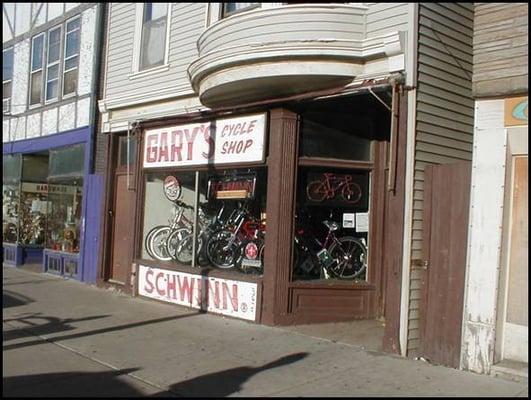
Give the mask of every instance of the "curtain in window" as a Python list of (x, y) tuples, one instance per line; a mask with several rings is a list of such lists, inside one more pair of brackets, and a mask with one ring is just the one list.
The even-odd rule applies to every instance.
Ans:
[(142, 31), (142, 45), (141, 52), (140, 69), (143, 69), (164, 64), (164, 58), (166, 45), (167, 9), (167, 4), (164, 4), (163, 9), (161, 4), (156, 5), (159, 7), (153, 7), (152, 3), (146, 3), (144, 14), (144, 21)]

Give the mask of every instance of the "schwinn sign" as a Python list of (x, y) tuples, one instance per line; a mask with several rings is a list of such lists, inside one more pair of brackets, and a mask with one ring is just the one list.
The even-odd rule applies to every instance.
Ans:
[(145, 137), (143, 164), (145, 168), (172, 166), (182, 166), (216, 164), (222, 164), (263, 161), (264, 157), (264, 143), (266, 114), (256, 114), (241, 117), (220, 119), (213, 121), (146, 130)]
[(208, 277), (175, 271), (149, 267), (140, 265), (139, 272), (138, 290), (140, 295), (172, 303), (248, 320), (255, 321), (257, 304), (257, 283), (244, 282)]

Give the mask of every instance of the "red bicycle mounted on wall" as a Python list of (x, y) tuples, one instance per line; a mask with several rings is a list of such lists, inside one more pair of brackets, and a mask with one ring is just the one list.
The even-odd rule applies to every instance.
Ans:
[(308, 199), (315, 202), (321, 202), (325, 200), (333, 200), (341, 191), (341, 196), (345, 202), (352, 204), (356, 203), (362, 198), (362, 191), (359, 185), (353, 181), (351, 175), (337, 175), (333, 173), (323, 173), (321, 179), (309, 182), (306, 188), (307, 196)]

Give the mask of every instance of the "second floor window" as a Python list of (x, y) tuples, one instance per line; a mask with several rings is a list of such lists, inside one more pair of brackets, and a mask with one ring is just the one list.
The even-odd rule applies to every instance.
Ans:
[(140, 56), (140, 61), (139, 70), (143, 70), (164, 64), (165, 60), (167, 27), (168, 3), (145, 3), (143, 11)]
[(3, 50), (3, 112), (9, 112), (10, 103), (12, 92), (12, 86), (13, 64), (13, 48), (8, 48), (10, 49)]
[(40, 105), (45, 104), (76, 93), (78, 85), (78, 78), (80, 43), (81, 17), (76, 17), (63, 24), (55, 27), (46, 32), (41, 33), (32, 38), (30, 81), (29, 102), (30, 106)]
[(222, 17), (226, 17), (238, 12), (245, 11), (255, 8), (259, 7), (261, 3), (223, 3), (222, 16)]

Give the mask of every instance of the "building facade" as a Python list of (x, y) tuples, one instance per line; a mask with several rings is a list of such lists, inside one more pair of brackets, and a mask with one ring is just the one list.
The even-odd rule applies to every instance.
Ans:
[(95, 96), (99, 62), (101, 6), (96, 3), (3, 3), (3, 263), (17, 266), (28, 264), (41, 264), (43, 271), (75, 278), (87, 282), (95, 282), (96, 276), (101, 190), (101, 179), (93, 174)]
[(527, 375), (528, 351), (528, 146), (528, 3), (475, 3), (473, 92), (475, 100), (474, 144), (468, 254), (464, 321), (463, 326), (463, 349), (461, 363), (463, 368), (482, 373), (503, 373), (509, 371)]

